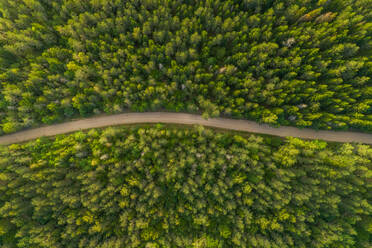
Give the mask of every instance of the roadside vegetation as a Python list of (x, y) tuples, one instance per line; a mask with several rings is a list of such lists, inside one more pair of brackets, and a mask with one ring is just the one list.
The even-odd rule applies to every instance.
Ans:
[(215, 131), (198, 126), (193, 128), (180, 128), (173, 126), (148, 125), (139, 127), (119, 127), (100, 129), (41, 139), (26, 143), (0, 147), (0, 247), (40, 248), (65, 247), (73, 248), (170, 247), (278, 247), (330, 248), (343, 247), (371, 247), (372, 235), (371, 177), (372, 165), (372, 148), (366, 145), (326, 143), (321, 141), (306, 141), (294, 138), (284, 139)]
[(89, 1), (73, 0), (1, 0), (0, 5), (0, 134), (13, 132), (22, 128), (48, 124), (69, 118), (104, 113), (115, 113), (125, 111), (167, 110), (203, 113), (205, 117), (223, 115), (254, 120), (267, 123), (326, 129), (357, 129), (372, 132), (372, 61), (372, 48), (371, 1), (359, 0), (233, 0), (179, 1), (157, 0), (93, 0)]

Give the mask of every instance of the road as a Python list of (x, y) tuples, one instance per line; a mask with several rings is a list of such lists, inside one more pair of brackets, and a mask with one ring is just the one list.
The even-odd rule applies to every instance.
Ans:
[(306, 128), (302, 129), (292, 127), (284, 126), (277, 128), (264, 124), (259, 124), (253, 121), (222, 118), (217, 118), (203, 119), (200, 115), (181, 113), (157, 112), (147, 112), (145, 113), (128, 113), (105, 116), (98, 116), (90, 118), (78, 120), (22, 131), (7, 135), (0, 136), (0, 145), (5, 145), (27, 141), (44, 136), (53, 136), (59, 134), (68, 133), (81, 130), (110, 126), (126, 124), (153, 123), (163, 123), (184, 124), (188, 125), (195, 124), (232, 130), (286, 137), (290, 136), (307, 139), (315, 139), (338, 142), (354, 142), (359, 143), (372, 144), (372, 134), (355, 132), (333, 131), (318, 131)]

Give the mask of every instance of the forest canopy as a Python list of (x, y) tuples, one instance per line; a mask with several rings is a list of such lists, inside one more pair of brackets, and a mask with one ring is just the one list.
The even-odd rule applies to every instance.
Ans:
[(371, 193), (372, 147), (360, 144), (332, 144), (320, 141), (306, 141), (294, 138), (282, 139), (219, 132), (201, 127), (190, 128), (180, 128), (159, 125), (139, 127), (116, 127), (58, 136), (52, 139), (44, 138), (26, 143), (0, 147), (0, 247), (45, 248), (112, 248), (133, 247), (156, 248), (164, 247), (227, 248), (236, 247), (283, 248), (287, 247), (306, 248), (372, 247), (372, 197)]
[(208, 0), (202, 1), (186, 0), (1, 0), (0, 5), (0, 134), (13, 132), (23, 128), (52, 123), (73, 117), (127, 111), (171, 110), (203, 113), (205, 117), (223, 115), (254, 120), (267, 123), (326, 129), (357, 129), (372, 132), (372, 22), (372, 2), (367, 0)]

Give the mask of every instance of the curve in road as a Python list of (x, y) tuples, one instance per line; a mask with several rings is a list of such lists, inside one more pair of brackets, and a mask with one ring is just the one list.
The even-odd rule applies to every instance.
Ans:
[(193, 124), (197, 124), (207, 126), (232, 130), (241, 131), (285, 137), (289, 136), (307, 139), (316, 139), (337, 142), (352, 142), (372, 144), (372, 134), (354, 132), (334, 131), (319, 131), (305, 128), (301, 129), (293, 127), (284, 126), (277, 128), (264, 124), (259, 124), (253, 121), (222, 118), (211, 118), (207, 120), (198, 115), (182, 113), (156, 112), (148, 112), (144, 113), (128, 113), (113, 115), (95, 117), (67, 122), (18, 132), (13, 134), (0, 136), (0, 145), (7, 145), (32, 140), (44, 136), (49, 136), (87, 129), (126, 124), (153, 123)]

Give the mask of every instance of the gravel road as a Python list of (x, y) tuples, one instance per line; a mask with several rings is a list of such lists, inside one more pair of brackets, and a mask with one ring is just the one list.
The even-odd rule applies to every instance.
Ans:
[(145, 113), (128, 113), (105, 116), (101, 116), (67, 122), (18, 132), (8, 135), (0, 136), (0, 145), (5, 145), (22, 142), (38, 138), (44, 136), (49, 136), (87, 129), (126, 124), (151, 123), (156, 123), (195, 124), (225, 129), (272, 135), (284, 137), (288, 136), (308, 139), (315, 139), (338, 142), (355, 142), (359, 143), (372, 144), (372, 134), (355, 132), (333, 131), (318, 131), (306, 128), (302, 129), (284, 126), (277, 128), (264, 124), (259, 124), (255, 122), (246, 120), (239, 120), (223, 118), (211, 118), (207, 120), (198, 115), (182, 113), (156, 112), (147, 112)]

